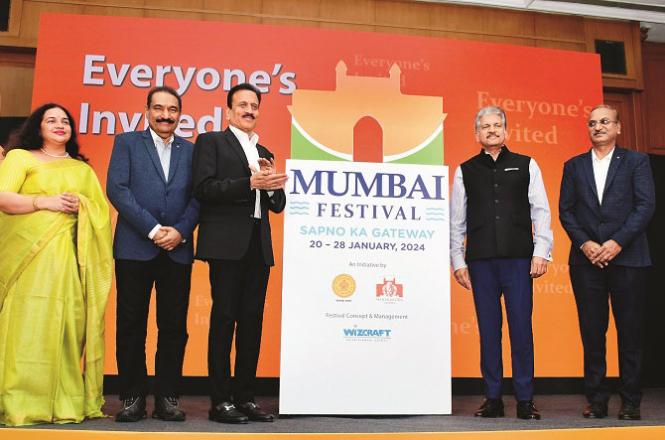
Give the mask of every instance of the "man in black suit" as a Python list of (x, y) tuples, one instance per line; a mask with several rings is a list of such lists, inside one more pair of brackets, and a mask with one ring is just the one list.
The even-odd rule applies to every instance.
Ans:
[[(227, 119), (230, 126), (223, 132), (204, 133), (197, 138), (193, 163), (194, 196), (201, 202), (200, 224), (196, 258), (208, 261), (213, 302), (210, 323), (208, 358), (212, 406), (209, 415), (210, 420), (226, 423), (245, 423), (250, 420), (271, 422), (274, 416), (263, 411), (254, 401), (254, 386), (260, 347), (264, 304), (270, 269), (274, 264), (269, 217), (269, 211), (280, 213), (285, 207), (284, 185), (287, 178), (286, 174), (275, 172), (273, 154), (258, 142), (258, 135), (254, 132), (262, 94), (252, 85), (244, 83), (230, 88), (227, 98)], [(232, 389), (230, 369), (230, 354), (234, 331), (236, 335), (235, 381)]]
[(599, 105), (589, 114), (588, 129), (593, 148), (588, 152), (575, 157), (565, 163), (560, 194), (560, 220), (572, 243), (569, 260), (571, 281), (576, 300), (584, 352), (584, 380), (588, 404), (582, 413), (585, 418), (602, 418), (607, 416), (607, 403), (610, 395), (606, 380), (606, 335), (609, 317), (608, 299), (611, 300), (618, 336), (622, 407), (617, 417), (624, 420), (637, 420), (641, 418), (640, 409), (641, 394), (640, 381), (644, 312), (647, 270), (651, 263), (646, 234), (646, 229), (655, 209), (655, 193), (648, 155), (621, 148), (615, 144), (621, 129), (618, 111), (609, 105)]

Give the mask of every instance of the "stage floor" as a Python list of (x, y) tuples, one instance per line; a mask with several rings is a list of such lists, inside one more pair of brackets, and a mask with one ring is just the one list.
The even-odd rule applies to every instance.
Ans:
[[(572, 429), (657, 426), (663, 429), (661, 438), (665, 438), (665, 389), (647, 389), (644, 394), (642, 410), (643, 421), (621, 421), (616, 418), (621, 399), (615, 395), (610, 402), (610, 417), (599, 420), (584, 419), (581, 415), (586, 400), (580, 395), (538, 395), (535, 401), (543, 416), (541, 421), (523, 421), (515, 418), (515, 403), (511, 396), (505, 396), (506, 417), (497, 419), (484, 419), (472, 417), (473, 412), (481, 402), (481, 396), (453, 396), (453, 414), (449, 416), (296, 416), (280, 417), (273, 423), (251, 423), (244, 425), (221, 424), (208, 421), (209, 399), (202, 396), (182, 396), (180, 405), (187, 413), (187, 422), (165, 422), (149, 418), (137, 423), (115, 423), (112, 418), (92, 420), (79, 424), (57, 425), (37, 425), (20, 431), (36, 429), (43, 430), (68, 430), (151, 432), (228, 433), (427, 433), (493, 431), (560, 430)], [(278, 401), (277, 397), (261, 397), (256, 400), (266, 409), (277, 413)], [(104, 408), (105, 413), (112, 415), (121, 407), (117, 396), (107, 396), (107, 402)], [(148, 402), (149, 413), (152, 409), (152, 397)], [(0, 439), (5, 437), (0, 427)], [(615, 437), (605, 435), (606, 439)]]

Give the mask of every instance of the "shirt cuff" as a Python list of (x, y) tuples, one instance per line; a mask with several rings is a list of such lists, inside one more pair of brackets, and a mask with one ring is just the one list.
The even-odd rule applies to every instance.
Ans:
[(149, 232), (148, 237), (151, 240), (153, 240), (156, 233), (162, 228), (162, 224), (158, 224)]
[(451, 260), (454, 272), (455, 271), (467, 267), (467, 265), (463, 256), (457, 255), (451, 255)]
[(540, 257), (545, 259), (551, 262), (553, 259), (550, 252), (547, 249), (548, 246), (543, 246), (543, 247), (536, 245), (534, 249), (533, 256)]

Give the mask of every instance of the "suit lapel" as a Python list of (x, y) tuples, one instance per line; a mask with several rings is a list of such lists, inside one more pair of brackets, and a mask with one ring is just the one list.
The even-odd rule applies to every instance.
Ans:
[(157, 152), (155, 145), (151, 135), (148, 129), (143, 132), (144, 144), (148, 154), (152, 161), (155, 167), (158, 174), (164, 183), (166, 183), (166, 179)]
[(243, 149), (239, 141), (233, 133), (231, 129), (227, 128), (224, 133), (227, 138), (228, 142), (231, 146), (231, 148), (241, 161), (244, 165), (245, 171), (248, 176), (251, 174), (249, 168), (249, 164), (247, 158)]
[(258, 154), (260, 158), (264, 158), (269, 159), (269, 155), (267, 151), (264, 147), (259, 144), (257, 144), (257, 148)]
[(171, 183), (175, 175), (176, 170), (178, 166), (181, 155), (181, 148), (179, 140), (177, 137), (174, 137), (174, 140), (171, 146), (171, 153), (170, 158), (169, 173), (168, 182)]
[(599, 205), (599, 201), (593, 168), (592, 157), (593, 152), (594, 151), (590, 150), (583, 160), (583, 165), (584, 173), (588, 181), (589, 186), (591, 187), (595, 202)]
[(604, 187), (604, 194), (606, 194), (608, 189), (616, 175), (618, 170), (623, 162), (622, 157), (624, 156), (624, 152), (622, 148), (616, 146), (612, 154), (612, 157)]

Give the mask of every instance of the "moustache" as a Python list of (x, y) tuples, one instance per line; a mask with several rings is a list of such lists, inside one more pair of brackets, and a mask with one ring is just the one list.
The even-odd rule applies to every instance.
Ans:
[(245, 113), (243, 116), (243, 118), (246, 117), (250, 117), (251, 119), (255, 119), (255, 116), (253, 114), (249, 113)]
[(171, 124), (175, 123), (175, 120), (170, 118), (159, 118), (155, 120), (157, 121), (155, 122), (160, 123), (165, 122)]

